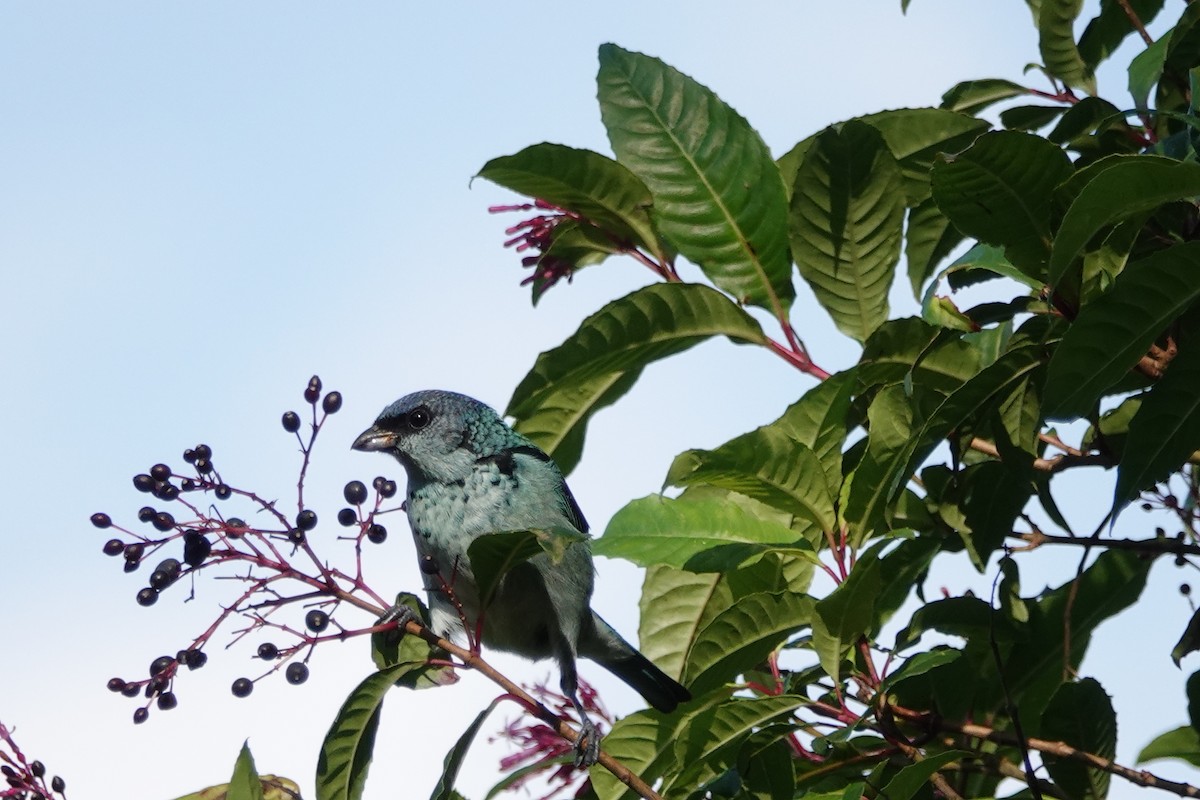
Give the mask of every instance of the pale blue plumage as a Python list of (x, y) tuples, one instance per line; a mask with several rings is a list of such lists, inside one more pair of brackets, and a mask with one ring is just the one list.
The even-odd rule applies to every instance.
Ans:
[[(491, 408), (467, 396), (445, 391), (421, 391), (405, 397), (388, 406), (354, 444), (355, 449), (390, 453), (404, 466), (408, 476), (407, 511), (428, 592), (433, 626), (440, 635), (453, 636), (463, 633), (462, 622), (444, 587), (448, 585), (473, 629), (479, 617), (479, 602), (466, 549), (475, 538), (486, 533), (535, 529), (587, 531), (587, 524), (555, 463), (527, 438), (512, 430)], [(559, 662), (563, 692), (574, 701), (585, 724), (577, 761), (588, 766), (598, 754), (598, 739), (577, 698), (576, 655), (595, 660), (634, 687), (655, 707), (666, 712), (690, 697), (686, 689), (657, 669), (589, 608), (594, 570), (586, 541), (570, 545), (558, 564), (542, 553), (511, 570), (483, 617), (482, 644), (535, 659), (553, 657)]]

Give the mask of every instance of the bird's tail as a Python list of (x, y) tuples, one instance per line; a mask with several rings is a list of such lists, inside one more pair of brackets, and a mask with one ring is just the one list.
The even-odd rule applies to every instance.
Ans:
[(663, 672), (625, 640), (597, 615), (593, 614), (594, 636), (585, 636), (580, 643), (580, 654), (600, 664), (638, 692), (654, 708), (665, 713), (670, 713), (680, 704), (691, 699), (692, 695), (686, 688)]

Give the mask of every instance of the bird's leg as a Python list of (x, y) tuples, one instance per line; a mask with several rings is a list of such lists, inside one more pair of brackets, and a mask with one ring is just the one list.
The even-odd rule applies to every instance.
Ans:
[(581, 724), (579, 734), (575, 744), (575, 767), (587, 769), (598, 761), (600, 749), (598, 732), (588, 716), (578, 696), (577, 677), (573, 658), (560, 658), (561, 681), (560, 686), (563, 694), (571, 700), (579, 716)]
[(388, 637), (390, 641), (397, 641), (405, 635), (408, 622), (413, 621), (421, 622), (418, 613), (411, 607), (402, 603), (397, 603), (381, 615), (376, 622), (377, 626), (385, 625), (394, 622), (398, 623), (395, 631), (389, 632)]

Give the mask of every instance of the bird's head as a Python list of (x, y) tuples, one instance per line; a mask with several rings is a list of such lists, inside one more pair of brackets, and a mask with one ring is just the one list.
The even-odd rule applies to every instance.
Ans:
[(528, 441), (509, 428), (492, 408), (468, 396), (443, 390), (425, 390), (408, 395), (387, 406), (372, 425), (351, 444), (354, 450), (386, 452), (394, 456), (405, 468), (411, 480), (450, 482), (465, 478), (480, 458), (496, 454)]

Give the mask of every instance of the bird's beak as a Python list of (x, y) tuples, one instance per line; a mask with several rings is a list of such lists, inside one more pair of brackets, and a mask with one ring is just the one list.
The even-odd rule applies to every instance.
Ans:
[(388, 450), (394, 447), (396, 440), (395, 434), (381, 429), (373, 425), (357, 437), (352, 445), (352, 449), (367, 452)]

